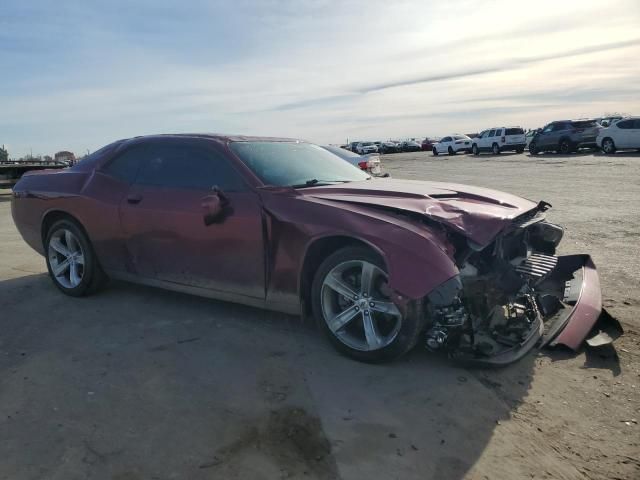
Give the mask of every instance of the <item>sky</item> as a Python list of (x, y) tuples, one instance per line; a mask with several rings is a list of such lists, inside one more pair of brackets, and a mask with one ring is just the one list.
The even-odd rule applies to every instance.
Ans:
[(121, 138), (153, 133), (208, 132), (296, 137), (320, 143), (417, 137), (476, 132), (491, 127), (516, 125), (534, 129), (556, 119), (600, 116), (610, 112), (640, 114), (640, 0), (510, 0), (316, 0), (239, 0), (229, 1), (171, 0), (49, 1), (0, 0), (0, 144), (6, 144), (11, 157), (70, 150), (79, 155)]

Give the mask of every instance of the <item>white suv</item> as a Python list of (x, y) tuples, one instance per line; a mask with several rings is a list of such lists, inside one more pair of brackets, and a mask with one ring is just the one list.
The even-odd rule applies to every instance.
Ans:
[(627, 117), (620, 120), (613, 120), (613, 123), (606, 128), (601, 129), (598, 134), (596, 141), (597, 145), (607, 154), (613, 154), (618, 149), (640, 149), (640, 117)]
[(355, 149), (356, 153), (360, 154), (361, 155), (366, 155), (372, 153), (377, 153), (378, 151), (378, 147), (372, 142), (360, 142), (356, 145)]
[(478, 137), (473, 139), (472, 151), (475, 156), (484, 151), (491, 152), (496, 155), (504, 151), (514, 151), (518, 153), (522, 153), (526, 146), (525, 131), (519, 127), (502, 127), (484, 130)]

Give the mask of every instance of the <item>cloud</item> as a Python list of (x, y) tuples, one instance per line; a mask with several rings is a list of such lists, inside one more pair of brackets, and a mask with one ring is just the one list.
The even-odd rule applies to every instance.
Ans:
[(358, 92), (367, 93), (393, 88), (424, 83), (437, 82), (448, 80), (454, 80), (462, 78), (490, 73), (503, 72), (520, 68), (528, 65), (546, 61), (549, 61), (602, 52), (640, 45), (640, 38), (636, 38), (629, 40), (589, 46), (580, 48), (529, 57), (512, 58), (495, 65), (473, 69), (465, 69), (438, 74), (433, 74), (416, 78), (411, 78), (383, 83), (372, 84), (361, 88)]
[[(637, 27), (640, 17), (637, 0), (565, 0), (560, 6), (553, 0), (541, 0), (524, 14), (509, 0), (494, 0), (490, 9), (480, 0), (451, 0), (446, 3), (401, 0), (391, 3), (384, 0), (322, 0), (311, 2), (288, 0), (190, 1), (188, 6), (177, 0), (114, 1), (98, 3), (75, 0), (44, 1), (4, 0), (0, 26), (0, 142), (11, 143), (14, 154), (43, 153), (61, 149), (92, 150), (116, 138), (156, 132), (215, 131), (302, 137), (323, 142), (342, 141), (345, 137), (376, 138), (414, 136), (426, 132), (471, 131), (487, 123), (507, 121), (539, 124), (559, 116), (598, 114), (603, 110), (640, 110), (640, 91), (634, 98), (640, 66), (632, 60), (640, 55)], [(501, 11), (501, 22), (496, 25), (494, 11)]]

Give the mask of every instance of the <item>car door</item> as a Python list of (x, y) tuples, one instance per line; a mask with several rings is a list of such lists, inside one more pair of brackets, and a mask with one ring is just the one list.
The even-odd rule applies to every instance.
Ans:
[[(255, 298), (264, 298), (264, 252), (261, 204), (257, 195), (249, 188), (223, 152), (209, 142), (192, 139), (161, 139), (147, 145), (140, 170), (121, 207), (121, 222), (125, 235), (131, 270), (142, 277)], [(211, 215), (217, 211), (219, 216)]]
[(493, 144), (495, 140), (494, 136), (496, 131), (497, 130), (493, 129), (491, 130), (490, 130), (485, 140), (483, 147), (484, 150), (491, 150)]
[(537, 146), (543, 148), (548, 147), (554, 144), (553, 140), (554, 136), (554, 128), (559, 124), (550, 124), (545, 126), (538, 136), (536, 140)]
[(442, 153), (447, 152), (449, 146), (450, 146), (452, 138), (448, 136), (443, 138), (442, 138), (440, 142), (437, 145), (437, 149), (439, 153)]
[(486, 142), (486, 138), (488, 131), (482, 131), (479, 135), (474, 141), (477, 146), (479, 150), (483, 150)]
[(634, 119), (629, 119), (627, 120), (622, 120), (616, 123), (613, 128), (616, 133), (614, 140), (614, 142), (617, 148), (633, 148), (634, 124)]

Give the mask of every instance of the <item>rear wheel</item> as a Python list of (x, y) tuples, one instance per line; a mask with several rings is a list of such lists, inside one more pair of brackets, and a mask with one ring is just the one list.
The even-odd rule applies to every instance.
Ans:
[(360, 247), (346, 247), (329, 256), (321, 265), (315, 275), (312, 287), (312, 305), (315, 319), (337, 350), (357, 360), (368, 362), (381, 362), (391, 360), (407, 352), (416, 344), (425, 324), (419, 302), (411, 301), (407, 306), (399, 307), (388, 297), (388, 275), (385, 265), (378, 255), (368, 249)]
[(563, 154), (567, 154), (571, 152), (572, 148), (571, 144), (568, 140), (564, 139), (566, 140), (562, 140), (559, 146), (559, 153)]
[(495, 156), (496, 155), (500, 154), (500, 149), (497, 143), (493, 143), (492, 148), (492, 152)]
[(65, 294), (73, 296), (83, 296), (94, 292), (103, 286), (107, 279), (98, 262), (88, 238), (75, 221), (64, 219), (54, 223), (49, 230), (45, 240), (46, 262), (50, 276), (55, 285)]
[(448, 148), (448, 154), (451, 155), (455, 155), (456, 153), (452, 148), (450, 145)]
[(477, 145), (478, 144), (473, 144), (472, 149), (472, 153), (476, 156), (480, 155), (479, 154), (479, 149)]
[(602, 143), (602, 149), (605, 154), (611, 154), (615, 153), (616, 149), (616, 147), (612, 139), (610, 138), (605, 138), (603, 142)]

